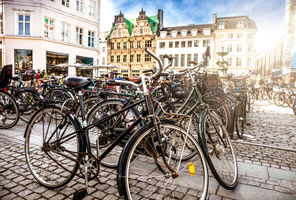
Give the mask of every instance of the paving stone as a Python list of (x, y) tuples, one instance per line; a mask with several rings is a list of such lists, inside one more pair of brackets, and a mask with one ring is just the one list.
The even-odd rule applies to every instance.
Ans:
[(296, 179), (296, 173), (294, 172), (293, 172), (286, 170), (280, 169), (268, 168), (268, 173), (270, 177), (275, 178), (284, 179), (292, 181), (295, 181)]
[(116, 200), (119, 198), (113, 195), (107, 195), (107, 196), (102, 199), (105, 200)]
[(0, 193), (0, 197), (2, 197), (10, 193), (9, 191), (1, 188)]
[(41, 195), (36, 193), (34, 193), (30, 194), (31, 195), (24, 197), (29, 200), (36, 199), (40, 199)]
[(13, 200), (17, 198), (17, 195), (12, 193), (10, 194), (8, 194), (2, 197), (1, 196), (1, 200), (12, 200), (13, 198)]
[(92, 196), (98, 199), (103, 199), (106, 195), (107, 197), (107, 194), (101, 191), (98, 191), (94, 193), (90, 196)]

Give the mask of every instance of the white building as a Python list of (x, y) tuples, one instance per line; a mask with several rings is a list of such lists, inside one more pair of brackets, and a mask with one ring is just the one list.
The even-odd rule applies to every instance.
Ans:
[[(3, 9), (3, 18), (2, 53), (3, 64), (13, 64), (15, 70), (23, 71), (27, 69), (42, 70), (46, 70), (48, 74), (66, 74), (68, 69), (60, 68), (54, 68), (53, 66), (63, 63), (74, 63), (97, 64), (98, 56), (98, 44), (100, 12), (100, 0), (12, 0), (4, 2)], [(75, 69), (69, 72), (70, 75), (75, 74)]]
[[(156, 49), (157, 54), (161, 59), (165, 61), (164, 66), (167, 66), (168, 60), (162, 58), (166, 54), (175, 57), (172, 69), (178, 70), (179, 69), (183, 69), (187, 66), (189, 61), (193, 61), (200, 62), (202, 59), (207, 46), (210, 46), (212, 58), (213, 57), (214, 41), (214, 25), (210, 24), (206, 24), (204, 25), (193, 25), (174, 27), (170, 27), (164, 28), (160, 31), (160, 35), (157, 39), (157, 51)], [(213, 60), (210, 61), (210, 66), (213, 66)]]
[(209, 68), (218, 69), (217, 62), (222, 59), (217, 53), (223, 51), (229, 53), (224, 58), (228, 63), (228, 72), (238, 74), (245, 73), (251, 70), (255, 70), (255, 50), (254, 45), (255, 43), (256, 23), (246, 16), (240, 16), (219, 18), (214, 14), (212, 24), (194, 25), (162, 28), (159, 36), (157, 39), (157, 53), (163, 60), (163, 55), (168, 54), (176, 58), (173, 65), (174, 69), (179, 69), (188, 66), (188, 62), (192, 60), (195, 61), (200, 62), (202, 59), (207, 46), (210, 46), (211, 54), (211, 59), (209, 63)]
[(255, 70), (255, 62), (256, 58), (255, 47), (255, 35), (257, 30), (255, 22), (246, 16), (223, 17), (219, 18), (216, 17), (216, 13), (214, 16), (213, 22), (216, 26), (215, 35), (215, 43), (216, 47), (214, 57), (216, 67), (218, 67), (216, 63), (217, 61), (222, 59), (221, 56), (217, 55), (218, 52), (227, 52), (227, 54), (224, 58), (228, 64), (228, 73), (232, 73), (236, 74), (247, 73)]
[(110, 32), (108, 31), (104, 31), (106, 32), (101, 32), (99, 36), (99, 52), (100, 52), (98, 64), (101, 65), (107, 65), (107, 38)]

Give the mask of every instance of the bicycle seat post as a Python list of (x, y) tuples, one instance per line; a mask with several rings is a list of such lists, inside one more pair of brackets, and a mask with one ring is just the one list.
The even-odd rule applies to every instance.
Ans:
[(78, 97), (81, 109), (82, 124), (84, 128), (87, 124), (86, 123), (84, 112), (83, 103), (83, 97), (82, 99), (83, 95), (81, 90), (79, 90), (78, 93)]

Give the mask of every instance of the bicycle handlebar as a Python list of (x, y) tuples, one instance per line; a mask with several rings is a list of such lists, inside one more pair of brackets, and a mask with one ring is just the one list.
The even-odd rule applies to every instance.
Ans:
[(146, 48), (145, 47), (145, 52), (152, 56), (159, 64), (159, 68), (158, 71), (151, 76), (152, 79), (157, 79), (162, 71), (163, 71), (163, 66), (162, 62), (150, 49)]

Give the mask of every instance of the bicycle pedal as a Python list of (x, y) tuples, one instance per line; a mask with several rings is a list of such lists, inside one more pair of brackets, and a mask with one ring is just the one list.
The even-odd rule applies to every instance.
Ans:
[(81, 188), (83, 189), (80, 189), (74, 192), (73, 199), (74, 200), (82, 200), (87, 194), (87, 190), (85, 188)]

